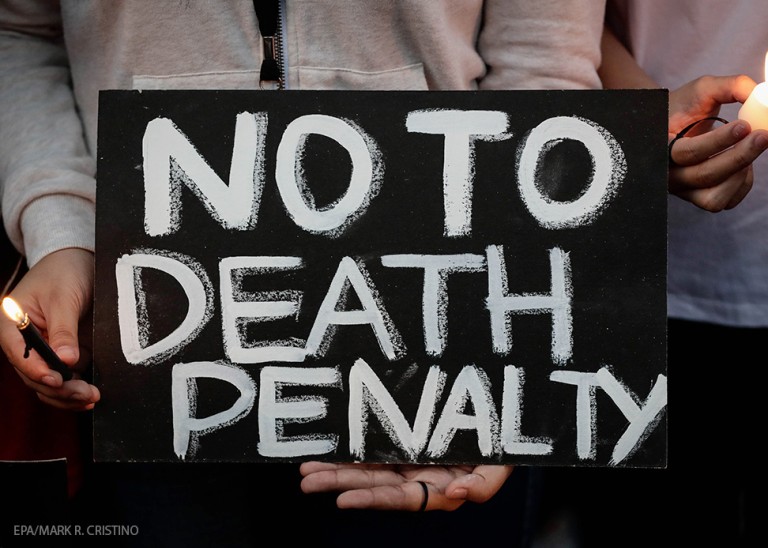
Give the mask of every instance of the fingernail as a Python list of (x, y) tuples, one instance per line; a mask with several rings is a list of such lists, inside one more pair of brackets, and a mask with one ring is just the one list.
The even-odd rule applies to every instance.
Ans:
[(86, 401), (90, 402), (91, 398), (90, 397), (80, 393), (74, 393), (70, 395), (70, 398), (79, 401), (87, 402)]
[(755, 139), (755, 144), (759, 149), (764, 150), (768, 147), (768, 135), (762, 134), (761, 132)]
[(43, 384), (45, 384), (52, 387), (57, 387), (60, 385), (59, 384), (56, 379), (52, 376), (43, 376), (41, 380)]
[(56, 351), (57, 355), (65, 362), (74, 362), (77, 357), (76, 351), (72, 347), (66, 346), (61, 346)]
[(468, 495), (468, 490), (463, 488), (459, 488), (459, 489), (454, 490), (451, 496), (451, 498), (456, 499), (465, 499)]
[(732, 133), (735, 138), (740, 139), (744, 137), (747, 133), (746, 125), (741, 123), (737, 123), (732, 129)]

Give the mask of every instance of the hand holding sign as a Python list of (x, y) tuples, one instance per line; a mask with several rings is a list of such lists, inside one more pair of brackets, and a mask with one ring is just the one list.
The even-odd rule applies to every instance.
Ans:
[[(489, 465), (476, 466), (394, 465), (338, 464), (315, 462), (303, 463), (300, 470), (304, 478), (301, 485), (304, 493), (311, 493), (332, 491), (340, 492), (337, 502), (338, 508), (419, 511), (426, 500), (425, 510), (455, 510), (468, 500), (474, 502), (486, 502), (497, 492), (512, 472), (514, 467)], [(425, 484), (428, 491), (427, 500), (421, 483)]]

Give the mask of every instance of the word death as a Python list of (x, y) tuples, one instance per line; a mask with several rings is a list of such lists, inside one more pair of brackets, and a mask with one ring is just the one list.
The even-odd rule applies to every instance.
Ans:
[[(95, 420), (97, 450), (105, 460), (289, 461), (312, 460), (419, 463), (507, 463), (660, 466), (665, 459), (665, 231), (666, 177), (663, 139), (634, 142), (632, 115), (605, 115), (597, 93), (386, 93), (104, 92), (101, 106), (96, 308), (97, 376), (106, 395)], [(628, 94), (649, 103), (663, 129), (665, 102), (653, 91)], [(150, 437), (130, 427), (138, 422), (158, 425)]]

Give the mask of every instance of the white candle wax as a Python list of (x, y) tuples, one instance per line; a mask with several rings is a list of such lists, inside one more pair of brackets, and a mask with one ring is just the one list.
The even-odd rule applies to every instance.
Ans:
[(761, 129), (768, 129), (768, 83), (764, 82), (757, 85), (739, 111), (738, 117), (749, 122), (752, 130)]
[[(738, 115), (739, 119), (745, 120), (749, 122), (752, 130), (761, 129), (768, 129), (768, 82), (764, 82), (757, 85), (753, 90), (747, 100), (741, 108)], [(768, 51), (765, 58), (765, 79), (768, 80)]]

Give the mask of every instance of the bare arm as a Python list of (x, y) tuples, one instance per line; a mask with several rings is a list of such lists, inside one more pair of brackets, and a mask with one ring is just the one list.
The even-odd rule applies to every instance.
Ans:
[(599, 75), (604, 87), (608, 89), (655, 89), (660, 87), (655, 81), (642, 70), (625, 46), (619, 40), (609, 27), (604, 27), (601, 42), (601, 64), (598, 70)]
[[(14, 245), (26, 256), (30, 270), (11, 293), (48, 338), (50, 344), (64, 362), (77, 369), (87, 363), (87, 351), (80, 340), (91, 328), (79, 329), (80, 322), (85, 321), (91, 311), (92, 257), (95, 187), (95, 163), (85, 145), (71, 87), (68, 60), (62, 37), (60, 17), (55, 3), (38, 0), (1, 0), (0, 5), (0, 194), (5, 228)], [(25, 359), (20, 335), (10, 320), (0, 323), (0, 345), (23, 380), (46, 403), (68, 409), (88, 409), (98, 398), (98, 389), (79, 379), (65, 382), (33, 353)]]

